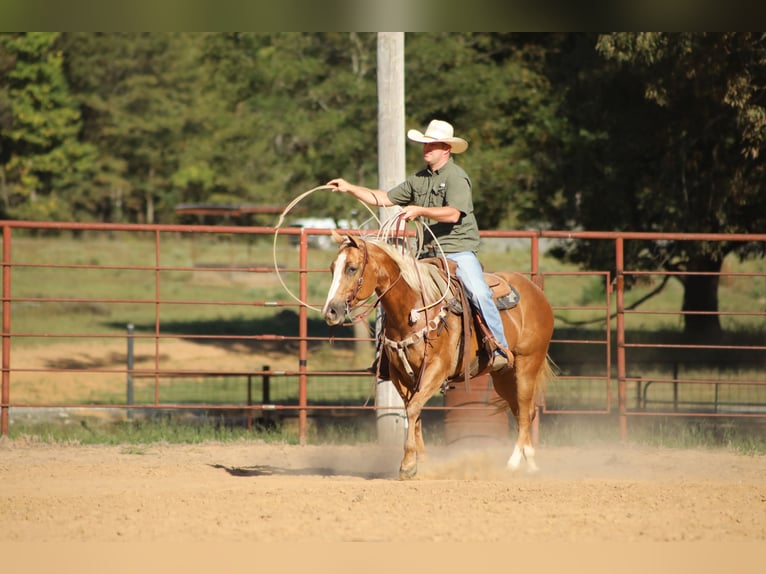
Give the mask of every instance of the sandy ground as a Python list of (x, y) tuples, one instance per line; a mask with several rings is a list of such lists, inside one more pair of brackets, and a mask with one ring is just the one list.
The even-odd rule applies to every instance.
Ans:
[(457, 451), (435, 448), (415, 481), (396, 480), (400, 450), (375, 446), (288, 446), (245, 441), (225, 444), (126, 446), (58, 446), (7, 439), (0, 441), (0, 542), (238, 542), (304, 542), (325, 543), (363, 541), (416, 543), (421, 542), (657, 542), (698, 541), (714, 543), (766, 541), (766, 457), (738, 455), (727, 451), (661, 450), (618, 447), (586, 449), (539, 447), (540, 473), (510, 475), (504, 470), (507, 450)]
[[(612, 573), (705, 572), (757, 571), (766, 551), (766, 458), (722, 451), (643, 449), (632, 447), (559, 448), (539, 446), (537, 458), (541, 473), (509, 475), (504, 468), (509, 449), (465, 450), (430, 447), (430, 460), (414, 481), (397, 480), (401, 449), (374, 446), (287, 446), (252, 441), (222, 444), (127, 446), (49, 445), (22, 439), (0, 441), (0, 572), (100, 573), (257, 571), (280, 572), (386, 572), (402, 568), (439, 572), (511, 571)], [(32, 370), (65, 367), (120, 368), (124, 363), (124, 345), (115, 343), (22, 349), (14, 352), (15, 364)], [(60, 400), (79, 400), (83, 391), (99, 393), (114, 387), (113, 377), (58, 375), (55, 381), (34, 372), (14, 374), (14, 399), (35, 401), (55, 390)], [(177, 342), (162, 344), (162, 368), (208, 368), (222, 363), (233, 369), (252, 368), (252, 350)], [(273, 368), (294, 368), (294, 358), (276, 354), (256, 360)], [(153, 364), (152, 350), (138, 348), (137, 366)]]

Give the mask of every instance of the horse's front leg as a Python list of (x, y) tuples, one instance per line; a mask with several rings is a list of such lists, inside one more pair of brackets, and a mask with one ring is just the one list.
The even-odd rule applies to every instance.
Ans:
[(406, 479), (413, 478), (417, 473), (418, 462), (424, 462), (426, 457), (426, 450), (422, 432), (422, 424), (421, 415), (423, 407), (441, 386), (444, 379), (444, 365), (438, 361), (434, 361), (422, 376), (419, 390), (414, 394), (406, 405), (408, 425), (404, 448), (404, 455), (400, 467), (400, 479)]
[(425, 454), (425, 448), (422, 436), (422, 428), (421, 413), (423, 405), (425, 401), (420, 393), (416, 393), (406, 407), (406, 411), (408, 423), (406, 436), (404, 446), (404, 455), (400, 465), (399, 474), (400, 479), (404, 480), (413, 478), (417, 473), (417, 468), (418, 458)]
[(418, 417), (416, 422), (415, 437), (416, 444), (415, 446), (417, 457), (418, 462), (421, 463), (426, 460), (426, 450), (422, 432), (422, 417)]

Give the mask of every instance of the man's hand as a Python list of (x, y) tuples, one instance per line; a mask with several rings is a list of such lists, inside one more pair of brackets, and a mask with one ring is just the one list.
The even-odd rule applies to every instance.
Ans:
[(345, 179), (339, 178), (331, 180), (325, 185), (332, 187), (334, 192), (339, 192), (346, 193), (350, 191), (350, 184)]
[(381, 190), (374, 190), (361, 186), (352, 184), (341, 178), (337, 178), (329, 181), (326, 185), (332, 188), (332, 192), (348, 193), (361, 201), (370, 205), (375, 205), (381, 207), (386, 207), (394, 205), (389, 199), (387, 193)]
[(423, 214), (424, 209), (422, 207), (415, 205), (407, 205), (402, 208), (403, 217), (407, 222), (412, 221)]
[(432, 207), (425, 207), (414, 205), (403, 206), (404, 217), (407, 222), (411, 221), (419, 217), (439, 222), (454, 223), (458, 222), (461, 216), (461, 212), (455, 208), (450, 206)]

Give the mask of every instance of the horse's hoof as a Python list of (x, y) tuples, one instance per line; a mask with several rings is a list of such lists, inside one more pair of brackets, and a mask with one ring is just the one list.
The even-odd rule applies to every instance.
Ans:
[[(539, 469), (535, 463), (527, 461), (526, 470), (526, 474), (531, 475), (536, 475), (539, 471)], [(521, 468), (521, 464), (514, 464), (510, 462), (506, 466), (507, 470), (512, 473), (518, 473)]]
[(415, 477), (417, 473), (417, 466), (413, 466), (408, 468), (400, 467), (399, 476), (399, 480), (409, 480)]

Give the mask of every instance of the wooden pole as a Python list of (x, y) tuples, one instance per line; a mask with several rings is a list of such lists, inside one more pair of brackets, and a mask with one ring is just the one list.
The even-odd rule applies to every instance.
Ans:
[[(405, 126), (404, 103), (404, 32), (378, 32), (377, 37), (377, 59), (378, 69), (377, 76), (378, 98), (378, 188), (385, 190), (390, 189), (405, 179)], [(378, 441), (382, 444), (403, 444), (406, 429), (406, 418), (403, 401), (390, 380), (378, 380), (376, 385), (377, 429)], [(379, 218), (384, 221), (393, 214), (391, 208), (380, 208)], [(379, 336), (380, 319), (376, 323), (376, 331)]]

